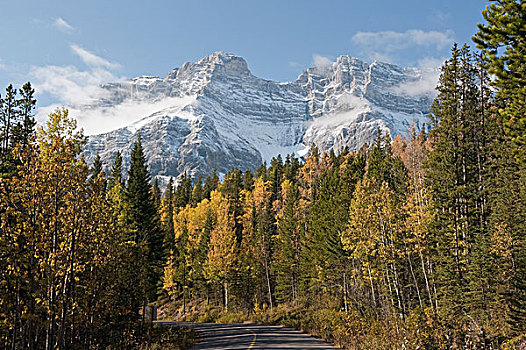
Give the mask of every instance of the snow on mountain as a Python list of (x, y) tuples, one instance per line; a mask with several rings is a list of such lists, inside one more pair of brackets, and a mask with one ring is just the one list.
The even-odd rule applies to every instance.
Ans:
[(209, 174), (215, 166), (222, 175), (235, 166), (241, 169), (254, 168), (275, 156), (293, 153), (303, 156), (314, 142), (322, 150), (340, 151), (345, 146), (356, 150), (366, 143), (371, 143), (378, 127), (394, 135), (405, 134), (410, 124), (424, 122), (433, 98), (428, 92), (407, 94), (404, 85), (414, 86), (423, 79), (424, 72), (414, 68), (403, 68), (390, 64), (375, 62), (370, 64), (348, 56), (341, 56), (333, 63), (307, 69), (295, 81), (283, 83), (262, 79), (252, 75), (245, 60), (232, 54), (217, 52), (196, 62), (186, 63), (170, 72), (164, 78), (144, 76), (117, 83), (103, 85), (104, 97), (87, 105), (74, 107), (100, 117), (129, 113), (135, 121), (128, 126), (90, 137), (85, 153), (88, 163), (98, 152), (106, 165), (110, 166), (117, 150), (121, 151), (127, 161), (133, 143), (140, 133), (152, 175), (164, 180), (186, 172), (190, 175)]

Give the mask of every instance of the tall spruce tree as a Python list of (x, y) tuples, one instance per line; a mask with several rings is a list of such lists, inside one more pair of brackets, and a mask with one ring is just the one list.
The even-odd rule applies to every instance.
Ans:
[[(89, 172), (90, 177), (89, 181), (94, 182), (92, 181), (96, 181), (97, 178), (100, 173), (103, 172), (103, 165), (99, 154), (97, 154), (94, 160)], [(104, 177), (104, 182), (106, 182), (105, 178)]]
[(161, 191), (159, 185), (158, 179), (155, 179), (151, 189), (153, 198), (154, 198), (154, 202), (157, 212), (159, 213), (161, 206), (161, 202), (162, 196)]
[(166, 257), (169, 257), (171, 252), (173, 252), (175, 248), (174, 223), (174, 197), (173, 178), (170, 178), (163, 195), (161, 209), (161, 223), (164, 234), (163, 245)]
[(163, 255), (163, 236), (159, 226), (159, 221), (154, 198), (152, 193), (150, 184), (151, 178), (147, 168), (146, 160), (142, 146), (140, 135), (138, 139), (135, 143), (131, 152), (131, 162), (128, 174), (128, 180), (126, 192), (128, 198), (136, 232), (134, 239), (136, 243), (146, 242), (148, 248), (147, 265), (145, 273), (147, 274), (147, 282), (146, 287), (149, 302), (155, 300), (156, 296), (156, 289), (162, 273)]
[(198, 176), (192, 191), (191, 200), (191, 205), (195, 207), (198, 203), (202, 201), (203, 197), (203, 186), (202, 175), (198, 173)]
[(102, 186), (102, 190), (105, 194), (107, 190), (107, 183), (106, 174), (103, 170), (103, 165), (99, 154), (97, 154), (95, 159), (92, 165), (89, 170), (89, 177), (88, 182), (92, 185), (98, 183)]
[(192, 199), (192, 181), (191, 176), (188, 176), (186, 172), (179, 178), (179, 183), (175, 190), (174, 195), (174, 205), (179, 208), (184, 207), (188, 204), (190, 204)]
[(18, 112), (19, 110), (18, 123), (13, 127), (12, 134), (12, 144), (16, 145), (19, 144), (23, 147), (27, 146), (35, 132), (35, 128), (36, 122), (33, 115), (33, 110), (35, 109), (36, 101), (34, 98), (34, 90), (28, 81), (19, 91), (19, 98), (17, 102)]
[(378, 126), (375, 143), (369, 152), (367, 164), (367, 176), (377, 178), (379, 185), (384, 181), (400, 196), (404, 194), (406, 190), (406, 170), (403, 163), (399, 157), (393, 157), (391, 145), (391, 138), (388, 132), (384, 134)]
[(432, 231), (432, 238), (435, 249), (436, 279), (439, 286), (438, 309), (448, 322), (459, 322), (455, 328), (470, 327), (488, 322), (493, 316), (480, 311), (489, 307), (489, 277), (491, 276), (488, 247), (488, 234), (484, 217), (484, 211), (486, 180), (482, 171), (485, 167), (485, 155), (484, 143), (481, 137), (486, 131), (479, 77), (474, 59), (466, 44), (460, 49), (456, 44), (452, 50), (452, 56), (443, 66), (438, 88), (439, 94), (431, 109), (431, 117), (434, 128), (430, 133), (431, 149), (429, 156), (427, 177), (431, 188), (436, 213)]
[(305, 258), (308, 262), (307, 269), (309, 277), (309, 287), (314, 294), (323, 293), (342, 296), (341, 300), (343, 301), (344, 287), (343, 283), (347, 265), (347, 255), (344, 250), (340, 238), (340, 234), (346, 227), (348, 220), (348, 208), (351, 198), (346, 198), (345, 192), (340, 190), (344, 187), (339, 169), (328, 155), (324, 155), (322, 162), (324, 166), (320, 174), (316, 188), (316, 196), (310, 207), (309, 218), (307, 226), (307, 242), (308, 248), (305, 253)]
[(236, 238), (236, 242), (241, 243), (242, 229), (241, 217), (243, 213), (242, 203), (241, 192), (243, 188), (243, 174), (240, 169), (235, 168), (225, 175), (225, 179), (220, 187), (220, 190), (228, 202), (228, 207), (230, 211), (233, 216), (235, 228)]
[[(487, 23), (478, 24), (479, 29), (473, 39), (479, 49), (483, 52), (486, 65), (490, 74), (494, 74), (496, 78), (492, 83), (497, 89), (497, 98), (505, 102), (499, 112), (504, 118), (504, 124), (507, 134), (511, 136), (516, 144), (524, 147), (526, 143), (526, 53), (526, 41), (524, 40), (526, 24), (526, 2), (522, 0), (490, 0), (490, 3), (482, 13)], [(521, 156), (524, 157), (524, 150)]]
[(276, 299), (281, 302), (296, 301), (300, 295), (300, 285), (299, 281), (301, 272), (301, 266), (303, 234), (303, 226), (301, 220), (299, 206), (299, 191), (297, 185), (287, 179), (283, 181), (281, 190), (282, 200), (280, 204), (280, 208), (277, 214), (277, 220), (278, 234), (275, 238), (275, 260), (272, 266), (273, 273), (276, 275)]
[(17, 90), (10, 84), (6, 89), (6, 94), (4, 98), (0, 98), (0, 173), (3, 176), (11, 176), (15, 167), (12, 157), (12, 148), (13, 144), (12, 139), (12, 131), (18, 120), (19, 114), (17, 107), (18, 103), (17, 98)]
[[(492, 0), (483, 12), (486, 22), (478, 25), (479, 29), (473, 39), (484, 55), (484, 65), (495, 78), (491, 83), (496, 89), (496, 108), (493, 112), (497, 121), (496, 133), (492, 135), (493, 151), (491, 155), (492, 183), (490, 194), (490, 205), (492, 209), (490, 218), (491, 226), (498, 243), (509, 242), (511, 244), (498, 244), (501, 258), (499, 266), (504, 267), (500, 274), (504, 282), (500, 289), (505, 298), (509, 314), (507, 318), (514, 334), (523, 334), (526, 330), (526, 223), (523, 216), (526, 210), (526, 52), (525, 30), (526, 26), (526, 2), (522, 0)], [(511, 274), (505, 271), (508, 266), (513, 266)]]
[(254, 183), (254, 176), (250, 169), (248, 169), (244, 172), (243, 177), (243, 188), (245, 191), (249, 191), (252, 190)]
[(278, 157), (272, 158), (270, 166), (268, 170), (268, 174), (271, 184), (271, 188), (272, 194), (271, 201), (273, 202), (279, 199), (281, 187), (281, 183), (283, 180), (283, 164), (282, 160), (281, 155), (276, 156)]
[(203, 198), (210, 199), (210, 196), (211, 192), (217, 189), (219, 184), (219, 178), (217, 174), (217, 170), (218, 169), (214, 168), (212, 173), (213, 174), (206, 177), (203, 187)]
[(124, 181), (122, 177), (122, 173), (123, 169), (122, 168), (123, 162), (122, 157), (120, 151), (117, 151), (115, 156), (114, 163), (110, 172), (108, 182), (108, 189), (109, 189), (113, 188), (116, 183), (121, 183), (119, 184), (124, 185)]

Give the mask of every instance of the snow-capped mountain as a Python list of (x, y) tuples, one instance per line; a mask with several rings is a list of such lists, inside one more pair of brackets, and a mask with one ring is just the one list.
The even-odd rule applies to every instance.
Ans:
[(103, 134), (90, 136), (85, 155), (88, 162), (98, 153), (106, 165), (111, 166), (116, 150), (121, 150), (126, 161), (133, 144), (140, 133), (152, 175), (164, 180), (186, 172), (190, 175), (209, 174), (215, 166), (219, 173), (225, 173), (235, 166), (241, 169), (254, 168), (275, 156), (293, 153), (303, 156), (314, 142), (320, 149), (340, 151), (345, 145), (354, 150), (373, 140), (378, 126), (394, 135), (405, 134), (410, 123), (423, 123), (432, 101), (433, 95), (409, 93), (403, 87), (408, 84), (416, 84), (423, 79), (423, 72), (414, 68), (403, 68), (390, 64), (375, 62), (370, 64), (348, 56), (342, 56), (332, 63), (307, 69), (295, 81), (283, 83), (262, 79), (252, 75), (245, 60), (232, 54), (217, 52), (196, 62), (186, 63), (168, 73), (164, 78), (144, 76), (118, 83), (104, 85), (105, 96), (81, 108), (102, 114), (111, 109), (137, 106), (139, 113), (142, 105), (147, 103), (143, 118), (126, 127)]

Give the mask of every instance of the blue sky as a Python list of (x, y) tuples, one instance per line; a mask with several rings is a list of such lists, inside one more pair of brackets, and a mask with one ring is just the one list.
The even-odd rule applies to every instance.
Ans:
[(67, 104), (75, 102), (84, 92), (102, 82), (141, 75), (163, 75), (187, 61), (193, 61), (218, 50), (239, 54), (246, 59), (253, 74), (265, 78), (281, 81), (293, 80), (304, 69), (321, 60), (332, 60), (341, 55), (349, 55), (368, 60), (377, 59), (403, 65), (432, 65), (447, 57), (452, 42), (470, 42), (477, 23), (482, 21), (481, 10), (487, 5), (485, 0), (361, 0), (328, 0), (322, 1), (298, 0), (148, 1), (95, 0), (87, 1), (76, 0), (56, 1), (55, 0), (2, 1), (0, 16), (0, 86), (2, 90), (10, 82), (17, 84), (30, 80), (36, 85), (40, 105), (56, 102)]

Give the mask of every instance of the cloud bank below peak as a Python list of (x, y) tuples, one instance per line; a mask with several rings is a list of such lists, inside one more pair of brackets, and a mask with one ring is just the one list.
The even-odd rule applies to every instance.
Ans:
[(37, 93), (41, 95), (48, 94), (57, 102), (40, 107), (37, 112), (37, 121), (42, 125), (47, 119), (49, 114), (57, 108), (65, 105), (69, 110), (71, 116), (77, 120), (79, 127), (83, 128), (86, 135), (93, 135), (111, 131), (124, 126), (129, 126), (147, 116), (174, 105), (182, 103), (181, 99), (168, 97), (164, 99), (153, 101), (136, 101), (128, 100), (118, 105), (100, 109), (84, 108), (95, 101), (108, 97), (108, 90), (102, 88), (102, 84), (122, 81), (126, 79), (118, 76), (113, 72), (121, 67), (121, 65), (99, 56), (77, 45), (70, 45), (71, 52), (80, 58), (87, 68), (81, 69), (73, 65), (59, 66), (55, 65), (39, 66), (32, 67), (29, 74)]
[(425, 95), (435, 97), (437, 93), (436, 90), (440, 74), (440, 67), (443, 63), (445, 59), (428, 58), (430, 57), (419, 60), (417, 65), (421, 72), (421, 77), (419, 80), (407, 82), (397, 86), (392, 90), (396, 93), (402, 94), (413, 97)]
[[(53, 100), (58, 102), (50, 105), (39, 108), (37, 115), (37, 120), (41, 123), (47, 119), (47, 115), (55, 108), (59, 106), (64, 105), (72, 109), (78, 106), (86, 105), (95, 100), (103, 98), (108, 93), (101, 86), (102, 84), (123, 80), (113, 72), (121, 67), (119, 63), (112, 62), (93, 53), (73, 43), (70, 47), (72, 53), (79, 57), (87, 67), (86, 69), (81, 69), (74, 65), (70, 65), (60, 66), (56, 65), (36, 66), (30, 67), (29, 76), (36, 90), (38, 95), (51, 96)], [(95, 123), (100, 123), (100, 120), (93, 122), (85, 118), (79, 121), (80, 126), (90, 131), (96, 127)]]

